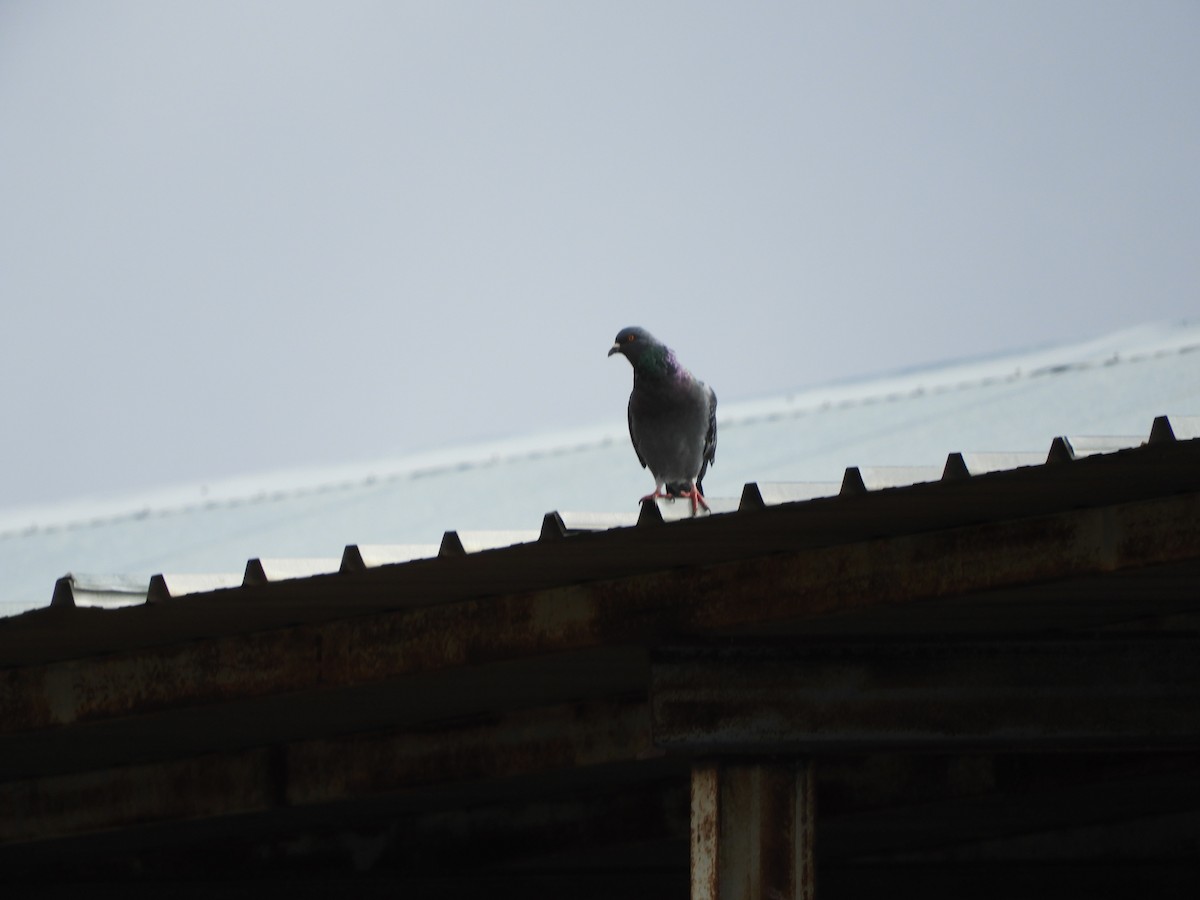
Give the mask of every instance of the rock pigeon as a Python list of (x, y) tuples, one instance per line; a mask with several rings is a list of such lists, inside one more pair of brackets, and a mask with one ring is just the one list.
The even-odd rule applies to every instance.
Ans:
[(655, 479), (655, 492), (640, 499), (642, 503), (658, 498), (685, 497), (691, 499), (692, 515), (696, 514), (698, 505), (708, 510), (703, 494), (702, 480), (710, 463), (714, 462), (717, 436), (715, 414), (717, 399), (712, 388), (697, 379), (679, 363), (673, 352), (641, 327), (628, 327), (619, 332), (608, 355), (619, 353), (625, 356), (633, 366), (634, 382), (628, 405), (628, 426), (634, 449), (643, 467), (648, 468)]

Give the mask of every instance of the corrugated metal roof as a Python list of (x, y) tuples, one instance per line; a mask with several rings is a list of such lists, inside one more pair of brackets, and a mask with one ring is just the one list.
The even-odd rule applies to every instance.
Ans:
[[(428, 550), (366, 548), (455, 547), (495, 546), (496, 533), (541, 523), (548, 509), (594, 510), (559, 514), (568, 533), (629, 522), (647, 485), (618, 418), (612, 426), (383, 463), (192, 490), (67, 509), (0, 513), (0, 613), (45, 606), (53, 584), (65, 571), (114, 571), (147, 587), (155, 572), (237, 572), (249, 560), (333, 558), (350, 542), (364, 561), (429, 556)], [(1193, 413), (1200, 403), (1200, 323), (1141, 328), (1084, 344), (914, 371), (757, 401), (727, 404), (721, 421), (721, 453), (707, 480), (715, 511), (981, 472), (1116, 449), (1146, 440), (1145, 424), (1161, 413)], [(1169, 428), (1186, 435), (1195, 434), (1197, 420), (1173, 415)], [(657, 511), (667, 521), (688, 514), (681, 505), (665, 505)], [(169, 594), (172, 577), (154, 591)]]
[[(0, 621), (0, 646), (9, 665), (0, 671), (0, 803), (16, 813), (0, 821), (0, 861), (37, 879), (77, 863), (76, 851), (152, 861), (160, 842), (207, 860), (199, 834), (256, 847), (262, 833), (294, 840), (310, 827), (383, 821), (389, 845), (407, 846), (439, 816), (459, 827), (482, 808), (503, 819), (504, 852), (514, 856), (531, 829), (566, 825), (565, 853), (591, 849), (589, 824), (610, 795), (622, 800), (606, 824), (641, 822), (636, 796), (685, 813), (659, 818), (643, 837), (681, 882), (686, 877), (686, 785), (694, 753), (815, 753), (824, 792), (820, 849), (827, 871), (921, 853), (937, 864), (958, 856), (1008, 866), (988, 855), (997, 840), (1026, 840), (1068, 829), (1045, 845), (1083, 866), (1105, 853), (1090, 829), (1102, 821), (1120, 838), (1155, 817), (1154, 840), (1183, 841), (1194, 811), (1197, 738), (1195, 623), (1200, 609), (1200, 441), (1176, 439), (1186, 422), (1159, 418), (1136, 447), (1101, 452), (1074, 441), (1060, 442), (1061, 457), (971, 474), (967, 459), (906, 486), (844, 477), (836, 495), (797, 499), (770, 485), (747, 485), (737, 511), (665, 522), (662, 503), (644, 507), (637, 521), (552, 513), (537, 532), (478, 535), (450, 531), (433, 557), (354, 546), (290, 568), (258, 557), (237, 586), (175, 596), (170, 576), (150, 603), (114, 610), (57, 606)], [(1050, 784), (1062, 802), (1061, 771), (1046, 754), (1072, 751), (1077, 802), (1028, 809)], [(957, 754), (929, 771), (902, 753), (915, 747)], [(80, 580), (61, 589), (106, 594), (121, 586)], [(807, 699), (787, 689), (807, 672), (821, 678)], [(990, 781), (982, 788), (960, 780), (978, 765)], [(1098, 750), (1123, 751), (1116, 777)], [(1024, 756), (1016, 778), (1006, 769), (1005, 752)], [(486, 828), (464, 842), (475, 851), (489, 843)], [(565, 795), (572, 805), (558, 817), (546, 809)], [(431, 844), (443, 850), (465, 840), (443, 834)], [(1109, 803), (1114, 777), (1130, 802)], [(1139, 872), (1162, 872), (1160, 851)], [(726, 675), (730, 655), (750, 660)], [(1027, 687), (1049, 704), (1027, 703)]]
[(83, 630), (61, 630), (46, 644), (12, 639), (26, 629), (38, 634), (46, 621), (35, 611), (9, 620), (0, 633), (6, 663), (28, 663), (45, 651), (64, 657), (229, 632), (241, 632), (475, 596), (483, 584), (492, 593), (532, 591), (683, 566), (707, 565), (789, 549), (865, 540), (880, 535), (914, 534), (1019, 515), (1023, 517), (1187, 490), (1200, 475), (1194, 459), (1198, 443), (1174, 439), (1174, 432), (1188, 429), (1187, 420), (1159, 417), (1136, 447), (1099, 452), (1091, 443), (1076, 457), (1074, 441), (1055, 439), (1036, 466), (1023, 455), (1003, 458), (1015, 467), (996, 469), (998, 458), (990, 458), (982, 473), (971, 475), (965, 459), (951, 453), (941, 468), (880, 472), (850, 467), (835, 494), (828, 484), (791, 486), (746, 484), (732, 511), (689, 517), (687, 504), (660, 500), (644, 505), (635, 523), (626, 515), (597, 517), (554, 512), (542, 516), (539, 529), (498, 532), (447, 531), (438, 547), (347, 545), (338, 556), (298, 559), (252, 558), (241, 577), (161, 574), (149, 580), (66, 576), (54, 586), (55, 612), (77, 607), (151, 604), (172, 609), (172, 616), (146, 620), (105, 614)]
[[(1010, 872), (1012, 860), (993, 851), (1026, 842), (1084, 869), (1105, 857), (1107, 844), (1150, 832), (1136, 871), (1143, 881), (1171, 871), (1173, 847), (1191, 848), (1199, 803), (1196, 617), (1200, 614), (1200, 449), (1191, 418), (1145, 419), (1135, 440), (1044, 439), (1038, 456), (953, 453), (931, 468), (845, 468), (839, 482), (745, 484), (726, 511), (692, 518), (665, 501), (618, 515), (554, 512), (521, 523), (526, 531), (447, 530), (437, 546), (353, 544), (305, 558), (252, 557), (239, 576), (158, 576), (151, 582), (73, 577), (57, 584), (55, 606), (0, 620), (0, 808), (0, 866), (40, 889), (44, 880), (71, 882), (101, 859), (126, 880), (167, 858), (200, 868), (218, 894), (228, 878), (257, 880), (277, 843), (374, 828), (397, 883), (410, 886), (425, 845), (438, 857), (430, 869), (457, 883), (458, 897), (479, 895), (455, 848), (473, 863), (489, 851), (504, 865), (534, 853), (581, 880), (621, 869), (623, 844), (685, 884), (689, 839), (688, 784), (708, 775), (738, 796), (738, 779), (808, 773), (793, 794), (822, 792), (815, 854), (823, 885), (848, 872), (912, 886), (911, 853), (938, 865), (970, 859), (976, 884)], [(736, 802), (721, 802), (722, 833), (747, 833)], [(85, 604), (131, 598), (135, 606), (101, 610)], [(778, 808), (763, 831), (787, 833)], [(295, 865), (312, 872), (312, 853)]]
[[(59, 606), (118, 608), (240, 586), (253, 586), (325, 575), (352, 574), (374, 568), (436, 558), (459, 557), (486, 551), (550, 542), (569, 536), (620, 529), (646, 528), (692, 518), (689, 505), (660, 499), (644, 505), (640, 514), (551, 512), (544, 515), (539, 530), (479, 531), (446, 531), (439, 545), (347, 545), (339, 557), (264, 559), (249, 559), (242, 577), (226, 574), (157, 574), (145, 581), (130, 576), (66, 575), (55, 584), (53, 604)], [(1194, 434), (1200, 418), (1158, 416), (1142, 437), (1056, 437), (1046, 453), (949, 454), (942, 466), (847, 467), (841, 483), (747, 483), (738, 499), (711, 498), (712, 512), (699, 517), (724, 516), (742, 511), (839, 497), (843, 498), (940, 482), (949, 483), (989, 475), (1048, 466), (1134, 449), (1146, 445), (1178, 442), (1177, 434)]]

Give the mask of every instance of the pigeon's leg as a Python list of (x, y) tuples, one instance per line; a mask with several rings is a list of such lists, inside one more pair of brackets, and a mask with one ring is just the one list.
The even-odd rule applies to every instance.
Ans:
[(698, 487), (693, 483), (690, 490), (682, 492), (679, 496), (691, 499), (691, 508), (693, 516), (697, 515), (698, 505), (703, 507), (707, 513), (711, 511), (702, 494)]
[(644, 496), (640, 498), (639, 503), (644, 503), (658, 499), (674, 499), (674, 495), (667, 493), (662, 490), (662, 486), (656, 484), (656, 490), (652, 493)]

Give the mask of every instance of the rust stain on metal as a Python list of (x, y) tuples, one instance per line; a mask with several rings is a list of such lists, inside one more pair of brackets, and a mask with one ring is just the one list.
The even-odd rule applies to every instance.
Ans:
[(699, 763), (694, 765), (691, 778), (690, 855), (691, 900), (718, 900), (719, 872), (718, 860), (720, 815), (720, 783), (717, 763)]
[(900, 644), (857, 641), (828, 642), (799, 649), (767, 644), (663, 650), (652, 667), (651, 704), (655, 742), (667, 749), (696, 753), (831, 749), (968, 745), (1032, 749), (1087, 745), (1188, 746), (1200, 736), (1200, 651), (1194, 638), (1137, 638), (911, 642)]
[[(1200, 551), (1200, 496), (1184, 495), (1103, 508), (784, 552), (519, 593), (467, 599), (257, 633), (228, 636), (23, 669), (0, 680), (4, 712), (0, 733), (152, 712), (156, 710), (324, 686), (334, 687), (376, 682), (412, 673), (615, 643), (641, 643), (854, 610), (1192, 558)], [(345, 589), (334, 575), (322, 583), (325, 589)]]
[(809, 758), (796, 761), (794, 807), (792, 817), (794, 853), (795, 893), (797, 900), (815, 900), (816, 881), (815, 862), (816, 818), (816, 784), (814, 763)]
[(44, 683), (45, 667), (32, 668), (16, 668), (0, 670), (0, 733), (8, 731), (20, 731), (47, 726), (57, 720), (50, 706), (55, 695)]
[[(1115, 509), (1106, 521), (1106, 537), (1110, 543), (1113, 570), (1140, 565), (1142, 560), (1170, 561), (1194, 558), (1200, 539), (1200, 495), (1193, 494), (1175, 497), (1155, 503), (1132, 503)], [(1165, 528), (1166, 521), (1172, 523)]]
[(176, 821), (269, 810), (277, 807), (339, 802), (441, 784), (497, 779), (661, 757), (649, 740), (649, 715), (644, 702), (571, 704), (511, 714), (491, 721), (473, 721), (431, 729), (308, 740), (272, 747), (0, 783), (0, 843), (36, 840), (164, 821)]
[(765, 898), (795, 898), (797, 881), (795, 840), (797, 833), (795, 820), (796, 774), (794, 764), (776, 762), (755, 766), (756, 809), (758, 844), (755, 864), (758, 870), (756, 880), (759, 886), (758, 896)]
[(573, 704), (511, 714), (490, 722), (467, 722), (456, 728), (448, 725), (435, 730), (419, 730), (298, 742), (286, 747), (287, 803), (297, 805), (329, 802), (452, 782), (507, 778), (527, 774), (659, 757), (649, 738), (649, 715), (643, 702)]
[(5, 732), (146, 713), (174, 707), (181, 703), (198, 704), (314, 686), (319, 670), (319, 633), (300, 628), (268, 633), (254, 633), (84, 660), (73, 660), (20, 670), (5, 677)]
[(0, 818), (0, 844), (79, 834), (162, 821), (176, 821), (265, 810), (272, 806), (268, 774), (271, 761), (266, 748), (243, 752), (27, 780), (0, 784), (0, 807), (6, 811)]
[[(761, 761), (725, 761), (693, 768), (693, 900), (698, 897), (714, 900), (729, 898), (797, 900), (812, 899), (815, 881), (813, 867), (814, 804), (812, 766), (806, 761), (768, 759)], [(697, 866), (696, 851), (701, 845), (705, 850)]]

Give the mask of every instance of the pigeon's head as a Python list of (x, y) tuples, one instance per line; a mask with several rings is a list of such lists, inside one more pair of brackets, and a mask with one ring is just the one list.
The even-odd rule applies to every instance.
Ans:
[(610, 350), (608, 356), (619, 353), (623, 355), (636, 367), (643, 356), (646, 352), (663, 346), (644, 328), (634, 326), (625, 328), (618, 333)]

